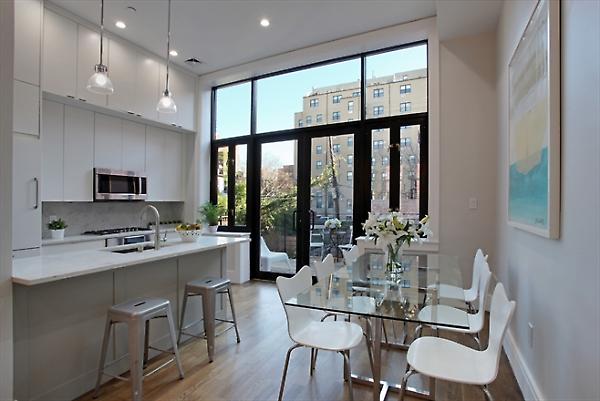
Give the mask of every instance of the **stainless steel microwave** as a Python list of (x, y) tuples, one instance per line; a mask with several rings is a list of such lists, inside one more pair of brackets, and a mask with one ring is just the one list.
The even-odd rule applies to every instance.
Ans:
[(133, 201), (145, 200), (147, 197), (147, 176), (143, 173), (132, 171), (128, 171), (98, 168), (94, 168), (94, 201), (106, 201), (110, 200)]

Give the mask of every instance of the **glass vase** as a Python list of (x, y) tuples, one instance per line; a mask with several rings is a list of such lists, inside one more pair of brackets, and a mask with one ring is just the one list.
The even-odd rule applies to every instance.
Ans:
[(399, 273), (403, 272), (402, 263), (401, 261), (402, 257), (402, 249), (401, 245), (397, 244), (387, 244), (386, 261), (387, 259), (386, 266), (386, 270), (390, 273)]

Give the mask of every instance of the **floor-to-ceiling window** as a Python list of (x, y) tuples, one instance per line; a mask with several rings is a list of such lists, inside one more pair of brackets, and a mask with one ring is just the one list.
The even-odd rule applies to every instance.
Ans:
[[(427, 43), (420, 43), (377, 51), (292, 69), (213, 88), (212, 117), (211, 200), (223, 206), (220, 230), (252, 232), (252, 276), (267, 278), (277, 274), (292, 274), (301, 266), (319, 260), (328, 254), (341, 259), (340, 247), (350, 243), (363, 232), (361, 225), (369, 211), (382, 212), (393, 209), (415, 219), (427, 213), (427, 121)], [(327, 229), (325, 221), (335, 218), (341, 221), (341, 227), (335, 230)]]

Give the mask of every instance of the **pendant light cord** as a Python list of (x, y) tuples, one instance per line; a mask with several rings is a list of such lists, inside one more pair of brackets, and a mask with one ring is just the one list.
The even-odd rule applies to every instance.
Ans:
[(103, 34), (104, 28), (103, 24), (104, 18), (104, 0), (101, 0), (101, 12), (100, 31), (100, 65), (104, 64), (103, 63)]
[(168, 0), (168, 25), (167, 46), (167, 54), (166, 75), (166, 91), (169, 91), (169, 75), (170, 53), (170, 49), (171, 27), (171, 0)]

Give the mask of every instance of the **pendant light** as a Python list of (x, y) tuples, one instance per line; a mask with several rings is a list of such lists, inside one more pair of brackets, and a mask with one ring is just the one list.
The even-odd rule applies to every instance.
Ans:
[(167, 53), (166, 76), (166, 81), (165, 89), (162, 96), (159, 101), (156, 108), (158, 112), (163, 113), (171, 114), (177, 112), (177, 107), (169, 90), (169, 77), (170, 55), (170, 47), (171, 25), (171, 0), (168, 0), (168, 23), (167, 46)]
[(104, 0), (101, 0), (100, 32), (100, 57), (99, 64), (94, 65), (94, 73), (88, 80), (86, 88), (91, 92), (103, 95), (111, 95), (114, 91), (113, 85), (108, 75), (108, 67), (103, 64), (103, 33), (104, 29), (103, 25), (104, 17)]

